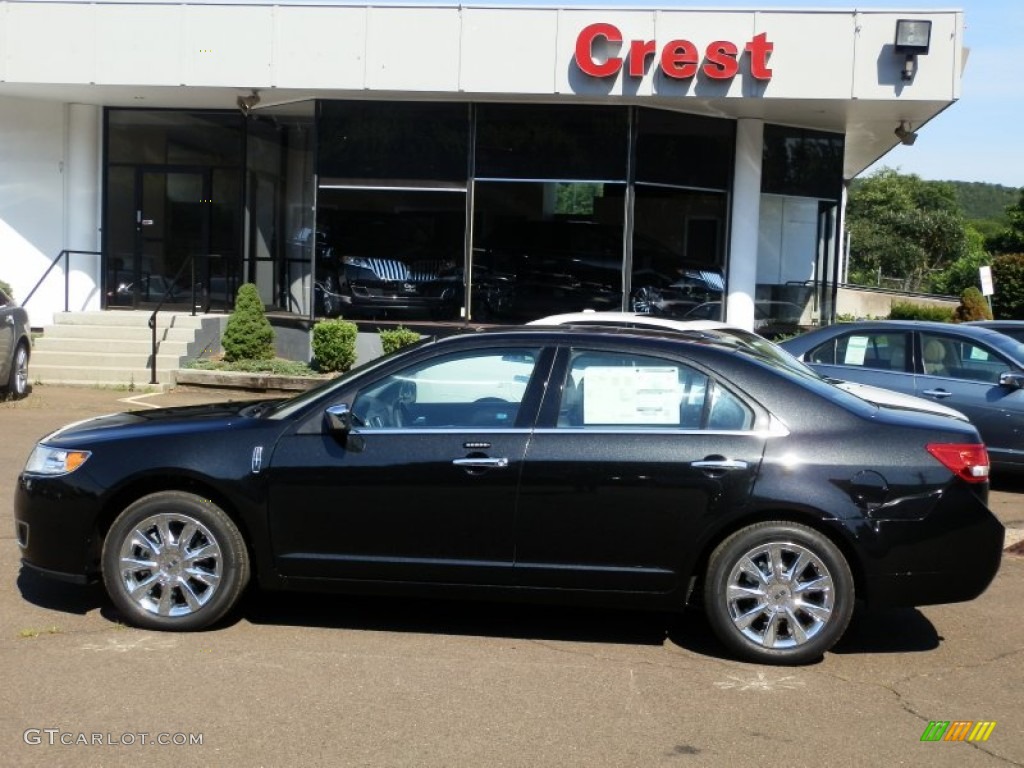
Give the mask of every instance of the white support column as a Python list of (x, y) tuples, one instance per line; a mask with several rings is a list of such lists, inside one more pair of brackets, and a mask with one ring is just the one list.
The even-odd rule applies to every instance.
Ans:
[(727, 283), (726, 322), (752, 331), (754, 327), (754, 304), (756, 287), (763, 145), (763, 121), (758, 119), (739, 119), (737, 123), (735, 157)]
[[(96, 251), (100, 250), (101, 212), (101, 134), (102, 108), (93, 105), (68, 104), (66, 114), (67, 118), (65, 181), (65, 221), (64, 248), (71, 250)], [(72, 254), (70, 258), (70, 311), (100, 309), (101, 256)]]

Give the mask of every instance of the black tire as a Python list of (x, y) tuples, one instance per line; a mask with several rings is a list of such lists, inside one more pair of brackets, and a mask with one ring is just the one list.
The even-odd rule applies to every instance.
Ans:
[(785, 521), (757, 523), (740, 530), (725, 539), (714, 551), (709, 560), (704, 589), (705, 610), (714, 632), (728, 648), (742, 658), (753, 662), (780, 665), (799, 665), (817, 660), (839, 640), (849, 624), (854, 604), (855, 591), (851, 570), (840, 550), (823, 534), (807, 526)]
[(11, 399), (19, 399), (25, 397), (28, 391), (28, 368), (29, 352), (27, 346), (23, 343), (18, 343), (11, 361), (11, 367), (6, 385), (6, 392)]
[(222, 618), (237, 602), (249, 579), (250, 571), (248, 551), (239, 529), (223, 510), (210, 501), (186, 492), (166, 491), (145, 496), (127, 507), (117, 518), (105, 538), (102, 554), (103, 577), (107, 591), (119, 612), (131, 625), (158, 630), (185, 631), (202, 629)]

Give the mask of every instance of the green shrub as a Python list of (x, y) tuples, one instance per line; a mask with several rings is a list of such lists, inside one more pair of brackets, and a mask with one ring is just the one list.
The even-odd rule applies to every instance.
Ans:
[(419, 334), (400, 325), (393, 330), (380, 330), (379, 335), (384, 353), (387, 354), (417, 342), (421, 338)]
[(1024, 254), (1005, 254), (994, 258), (992, 264), (993, 281), (995, 292), (993, 296), (993, 306), (994, 314), (997, 319), (1024, 319)]
[(979, 289), (975, 287), (969, 287), (963, 291), (960, 304), (955, 311), (955, 321), (960, 322), (965, 322), (977, 320), (992, 320), (992, 315), (988, 303)]
[(235, 308), (229, 317), (222, 341), (225, 359), (230, 362), (241, 360), (262, 360), (274, 357), (274, 332), (266, 317), (263, 304), (256, 286), (250, 283), (241, 285), (236, 296)]
[(10, 285), (6, 282), (0, 279), (0, 288), (5, 294), (13, 299), (13, 292)]
[(893, 302), (888, 319), (899, 320), (920, 320), (944, 322), (953, 322), (954, 316), (954, 308), (935, 305), (918, 304), (911, 302)]
[(314, 363), (318, 370), (325, 372), (344, 372), (349, 370), (356, 361), (355, 345), (357, 334), (357, 327), (354, 323), (340, 319), (318, 321), (313, 327), (312, 347), (314, 358)]

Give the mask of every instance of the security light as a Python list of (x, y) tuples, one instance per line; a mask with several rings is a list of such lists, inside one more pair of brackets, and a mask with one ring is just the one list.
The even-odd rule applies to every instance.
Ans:
[(904, 63), (901, 73), (902, 80), (909, 81), (913, 79), (916, 69), (916, 56), (925, 55), (929, 52), (931, 27), (932, 22), (928, 20), (897, 19), (894, 51), (905, 56)]

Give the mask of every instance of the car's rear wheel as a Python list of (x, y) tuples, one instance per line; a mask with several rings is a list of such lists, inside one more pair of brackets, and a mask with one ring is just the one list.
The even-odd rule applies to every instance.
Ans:
[(774, 664), (802, 664), (816, 660), (837, 642), (849, 624), (854, 602), (854, 583), (849, 566), (839, 549), (825, 536), (816, 530), (795, 523), (779, 521), (755, 524), (740, 530), (725, 539), (713, 552), (709, 561), (704, 594), (706, 612), (713, 629), (724, 644), (741, 657), (754, 662)]
[(16, 399), (24, 397), (28, 390), (28, 366), (29, 354), (25, 344), (21, 343), (16, 347), (6, 388), (9, 396)]
[(210, 625), (225, 615), (236, 603), (249, 578), (249, 559), (245, 543), (239, 529), (224, 511), (210, 501), (189, 493), (169, 490), (143, 497), (125, 509), (115, 521), (105, 539), (102, 556), (104, 582), (112, 601), (128, 622), (137, 626), (162, 630), (196, 630)]

